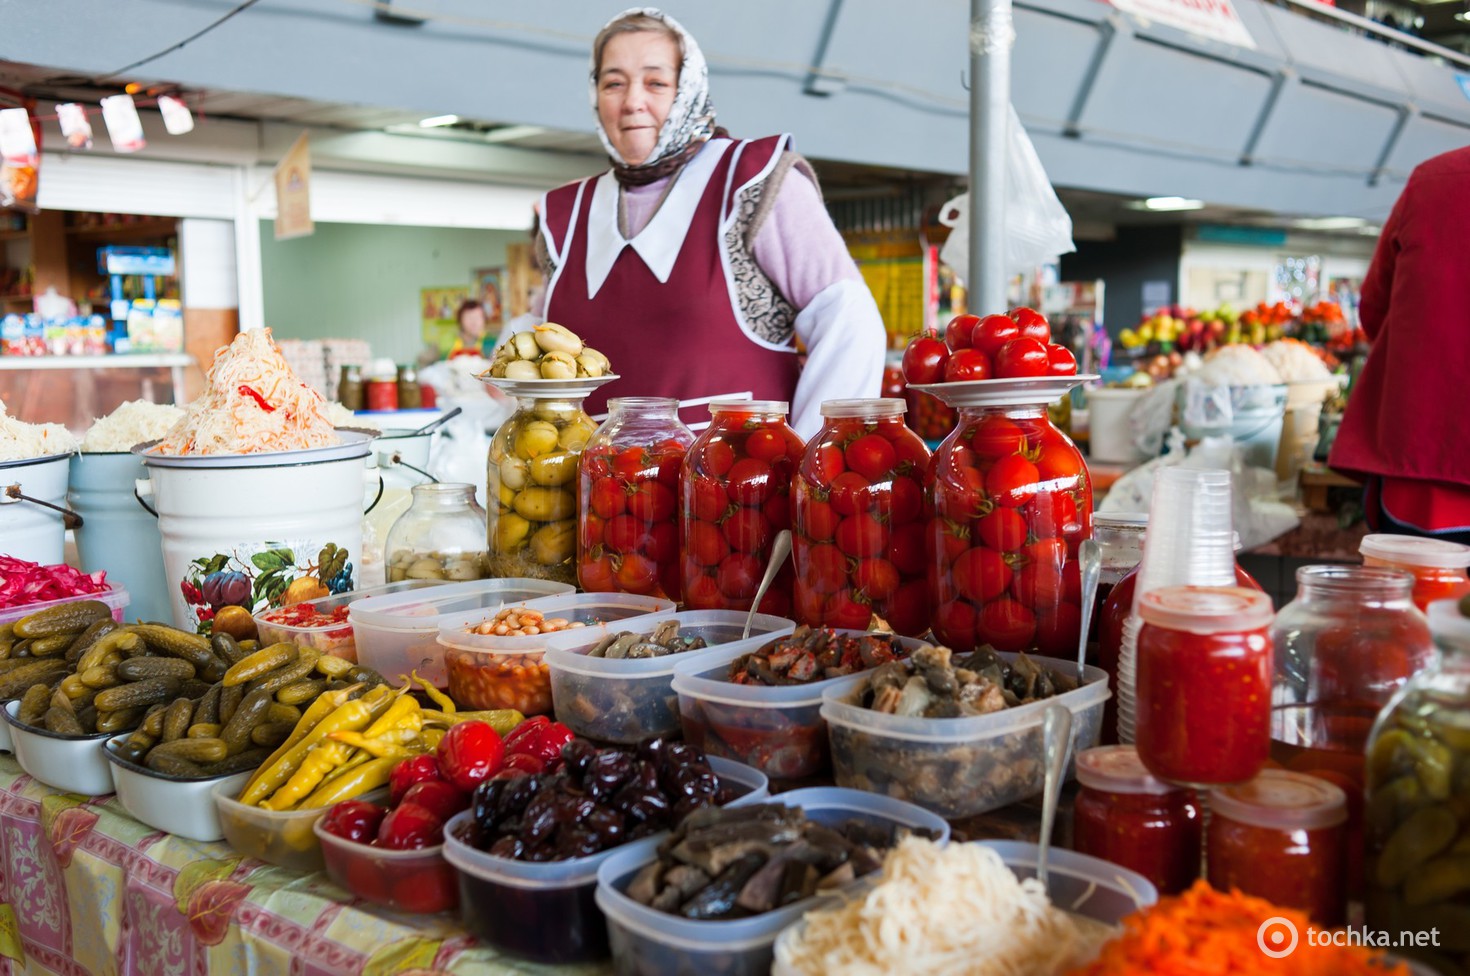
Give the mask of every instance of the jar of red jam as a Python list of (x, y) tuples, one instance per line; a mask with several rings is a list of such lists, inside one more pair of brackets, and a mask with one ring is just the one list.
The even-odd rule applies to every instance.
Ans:
[(956, 651), (965, 654), (986, 643), (1000, 651), (1034, 650), (1050, 656), (1065, 657), (1076, 654), (1081, 622), (1081, 590), (1076, 548), (1092, 532), (1092, 490), (1085, 463), (1075, 444), (1050, 422), (1044, 402), (1017, 406), (961, 405), (958, 426), (934, 453), (926, 485), (929, 504), (926, 549), (936, 638)]
[(681, 591), (677, 521), (679, 472), (694, 435), (679, 419), (677, 399), (640, 397), (609, 399), (609, 415), (583, 450), (579, 476), (578, 579), (585, 592), (625, 592), (679, 599)]
[(1152, 774), (1166, 781), (1199, 786), (1240, 783), (1254, 778), (1268, 760), (1271, 707), (1272, 649), (1269, 630), (1274, 611), (1269, 596), (1246, 587), (1162, 587), (1143, 594), (1137, 605), (1142, 624), (1137, 645), (1135, 740), (1139, 756)]
[[(776, 532), (791, 527), (790, 486), (804, 450), (804, 441), (788, 426), (786, 401), (723, 400), (710, 403), (712, 422), (690, 447), (681, 468), (679, 509), (682, 591), (686, 608), (748, 610), (763, 576)], [(788, 561), (759, 605), (761, 612), (787, 617), (791, 609), (793, 569)]]
[(924, 555), (923, 482), (930, 455), (922, 440), (904, 424), (904, 403), (894, 399), (828, 400), (820, 408), (827, 423), (808, 445), (792, 487), (795, 619), (802, 624), (864, 630), (873, 612), (886, 620), (897, 633), (917, 637), (931, 627)]
[(1081, 787), (1074, 805), (1074, 849), (1136, 871), (1152, 882), (1162, 894), (1176, 894), (1190, 887), (1199, 876), (1201, 864), (1202, 822), (1193, 791), (1158, 780), (1147, 771), (1133, 746), (1112, 745), (1087, 749), (1076, 758), (1076, 774)]
[(1442, 599), (1458, 599), (1470, 592), (1470, 577), (1466, 574), (1470, 563), (1470, 546), (1445, 540), (1380, 533), (1365, 536), (1359, 545), (1364, 566), (1394, 569), (1410, 572), (1414, 577), (1413, 602), (1421, 612), (1427, 613), (1429, 604)]
[(1280, 906), (1301, 910), (1319, 927), (1341, 926), (1345, 921), (1346, 795), (1341, 788), (1318, 778), (1283, 770), (1265, 770), (1252, 781), (1210, 791), (1208, 801), (1211, 813), (1207, 839), (1207, 873), (1210, 884), (1221, 891), (1236, 889)]

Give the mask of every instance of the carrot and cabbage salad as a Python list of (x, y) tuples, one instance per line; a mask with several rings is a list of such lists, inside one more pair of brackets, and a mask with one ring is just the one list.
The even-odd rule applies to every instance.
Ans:
[(327, 415), (325, 398), (297, 378), (266, 328), (243, 331), (227, 346), (218, 351), (209, 373), (206, 392), (187, 406), (185, 415), (153, 450), (158, 454), (179, 455), (242, 454), (298, 450), (335, 445), (341, 442)]
[[(1222, 894), (1202, 879), (1182, 895), (1162, 898), (1157, 904), (1124, 919), (1125, 933), (1106, 944), (1098, 957), (1089, 965), (1073, 971), (1069, 976), (1222, 976), (1246, 973), (1268, 976), (1409, 976), (1407, 965), (1384, 965), (1380, 953), (1361, 947), (1310, 944), (1306, 914), (1234, 891)], [(1275, 956), (1264, 951), (1262, 945), (1280, 954), (1291, 944), (1288, 929), (1277, 920), (1262, 933), (1262, 924), (1271, 919), (1285, 919), (1295, 927), (1298, 942), (1294, 950)], [(1271, 937), (1281, 934), (1279, 943)]]

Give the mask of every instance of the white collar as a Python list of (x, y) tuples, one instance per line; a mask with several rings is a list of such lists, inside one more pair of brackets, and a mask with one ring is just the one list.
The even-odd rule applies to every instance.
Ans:
[(624, 248), (631, 246), (661, 283), (667, 283), (709, 179), (731, 142), (727, 139), (710, 140), (673, 178), (674, 185), (646, 226), (631, 239), (624, 239), (618, 225), (619, 186), (612, 171), (603, 174), (596, 182), (588, 214), (586, 263), (587, 293), (590, 299), (597, 294)]

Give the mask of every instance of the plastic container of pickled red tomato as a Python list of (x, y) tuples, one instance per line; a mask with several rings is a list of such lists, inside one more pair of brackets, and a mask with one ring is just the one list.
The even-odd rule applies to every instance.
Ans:
[(1317, 927), (1336, 927), (1344, 923), (1346, 908), (1346, 850), (1347, 796), (1340, 787), (1315, 777), (1283, 770), (1266, 770), (1249, 782), (1210, 791), (1211, 820), (1207, 840), (1208, 880), (1219, 891), (1235, 889), (1308, 914)]
[(1272, 648), (1269, 630), (1274, 611), (1269, 596), (1245, 587), (1182, 587), (1162, 587), (1144, 594), (1137, 603), (1142, 625), (1138, 638), (1136, 688), (1136, 747), (1142, 762), (1153, 775), (1165, 781), (1200, 786), (1241, 783), (1257, 775), (1268, 760), (1271, 722)]
[(1470, 563), (1470, 546), (1444, 540), (1380, 533), (1366, 535), (1359, 544), (1364, 566), (1396, 569), (1411, 572), (1415, 578), (1413, 601), (1420, 611), (1427, 613), (1429, 604), (1444, 599), (1458, 599), (1470, 592), (1470, 577), (1466, 574)]
[(578, 579), (585, 592), (625, 592), (679, 600), (681, 588), (677, 514), (680, 466), (695, 435), (677, 418), (678, 400), (670, 398), (635, 397), (610, 399), (608, 419), (597, 429), (583, 452), (579, 472)]
[(821, 404), (825, 427), (808, 445), (792, 487), (794, 591), (794, 619), (809, 625), (865, 629), (873, 612), (886, 620), (896, 633), (918, 637), (931, 627), (924, 553), (923, 479), (929, 463), (929, 449), (904, 423), (904, 403), (895, 399), (830, 400)]
[(1160, 781), (1151, 775), (1132, 746), (1112, 745), (1085, 750), (1076, 759), (1076, 774), (1081, 787), (1074, 806), (1073, 849), (1139, 872), (1163, 894), (1177, 894), (1190, 887), (1200, 874), (1203, 821), (1193, 791)]
[[(722, 400), (710, 403), (711, 423), (689, 449), (681, 471), (679, 505), (682, 597), (686, 609), (749, 609), (764, 572), (776, 532), (791, 528), (790, 485), (805, 446), (800, 437), (787, 425), (787, 402)], [(760, 612), (790, 617), (793, 572), (788, 561), (761, 602)]]
[(1091, 535), (1093, 501), (1090, 478), (1080, 450), (1049, 420), (1044, 403), (1019, 406), (961, 405), (959, 425), (934, 453), (926, 481), (932, 504), (926, 528), (926, 545), (935, 637), (961, 654), (987, 643), (999, 651), (1032, 651), (1057, 657), (1075, 657), (1081, 624), (1081, 590), (1077, 551), (1081, 541)]

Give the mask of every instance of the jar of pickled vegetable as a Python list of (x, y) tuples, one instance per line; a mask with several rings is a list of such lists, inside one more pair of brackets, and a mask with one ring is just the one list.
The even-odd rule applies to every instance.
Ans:
[(1157, 778), (1176, 783), (1202, 785), (1242, 783), (1258, 774), (1268, 759), (1271, 708), (1272, 648), (1269, 633), (1273, 610), (1269, 596), (1245, 587), (1184, 587), (1161, 587), (1143, 594), (1137, 605), (1142, 624), (1137, 643), (1136, 707), (1136, 748), (1144, 764)]
[(677, 418), (678, 400), (671, 398), (634, 397), (610, 399), (608, 420), (594, 433), (583, 453), (579, 479), (578, 580), (584, 592), (629, 592), (679, 600), (681, 591), (677, 529), (677, 502), (680, 466), (695, 435)]
[[(802, 439), (787, 425), (787, 402), (722, 400), (710, 403), (712, 422), (689, 449), (680, 472), (680, 548), (683, 555), (681, 577), (684, 603), (688, 609), (748, 609), (764, 574), (775, 533), (791, 527), (790, 483), (804, 451)], [(780, 616), (790, 615), (793, 571), (788, 560), (762, 601), (759, 611)]]
[(509, 380), (522, 388), (536, 382), (567, 384), (574, 389), (528, 395), (517, 392), (517, 411), (496, 430), (488, 453), (487, 498), (492, 502), (486, 515), (491, 577), (528, 577), (576, 584), (578, 458), (597, 427), (581, 406), (594, 382)]
[(483, 578), (488, 575), (485, 529), (486, 513), (476, 502), (474, 485), (451, 483), (429, 483), (412, 486), (410, 508), (393, 523), (388, 533), (385, 548), (387, 582), (422, 579), (465, 581)]
[(1381, 533), (1366, 535), (1359, 544), (1364, 566), (1396, 569), (1409, 572), (1414, 576), (1413, 599), (1415, 606), (1422, 612), (1427, 612), (1428, 605), (1440, 599), (1457, 599), (1470, 592), (1470, 577), (1466, 574), (1470, 563), (1470, 546), (1444, 540)]
[(1206, 846), (1207, 874), (1210, 884), (1221, 891), (1236, 889), (1280, 906), (1304, 911), (1318, 927), (1339, 927), (1345, 920), (1346, 795), (1340, 787), (1311, 776), (1272, 768), (1246, 783), (1212, 790), (1208, 798), (1211, 814)]
[(829, 400), (821, 405), (826, 424), (808, 445), (793, 483), (795, 598), (795, 620), (813, 626), (864, 629), (875, 612), (898, 633), (916, 637), (929, 629), (930, 618), (924, 554), (923, 481), (930, 455), (922, 440), (904, 424), (904, 402), (895, 399)]
[(1076, 654), (1081, 621), (1077, 547), (1092, 532), (1092, 493), (1089, 475), (1079, 450), (1048, 418), (1044, 403), (1002, 406), (987, 404), (983, 393), (973, 406), (958, 397), (959, 424), (934, 453), (926, 483), (929, 504), (926, 545), (935, 637), (961, 654), (987, 644), (1000, 651), (1034, 650), (1051, 656), (1066, 657)]
[(1162, 894), (1176, 894), (1190, 887), (1201, 873), (1202, 821), (1193, 791), (1163, 782), (1151, 775), (1132, 746), (1099, 746), (1082, 752), (1076, 759), (1076, 775), (1081, 786), (1074, 805), (1074, 848), (1081, 853), (1091, 855), (1138, 872), (1152, 882)]
[(1470, 623), (1453, 600), (1430, 604), (1429, 625), (1441, 654), (1439, 663), (1413, 675), (1382, 711), (1373, 728), (1367, 750), (1366, 859), (1366, 921), (1371, 928), (1439, 930), (1439, 952), (1453, 955), (1460, 966), (1470, 960), (1470, 909), (1465, 902), (1470, 883), (1470, 757)]

